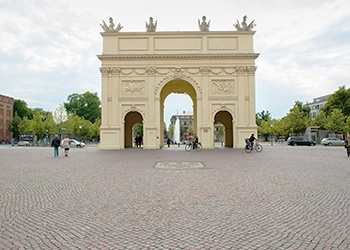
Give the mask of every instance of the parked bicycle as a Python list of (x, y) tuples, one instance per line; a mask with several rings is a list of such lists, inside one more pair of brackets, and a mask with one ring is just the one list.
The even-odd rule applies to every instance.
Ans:
[(263, 146), (256, 141), (255, 141), (253, 145), (249, 142), (249, 139), (244, 140), (246, 141), (245, 151), (248, 153), (252, 152), (255, 148), (255, 151), (259, 153), (262, 152), (263, 148)]
[(196, 151), (201, 151), (202, 147), (201, 143), (199, 142), (195, 144), (195, 142), (194, 144), (192, 140), (189, 144), (186, 144), (185, 149), (188, 152), (193, 150)]

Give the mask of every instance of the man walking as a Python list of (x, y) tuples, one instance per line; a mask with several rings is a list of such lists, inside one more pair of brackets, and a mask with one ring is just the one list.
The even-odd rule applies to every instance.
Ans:
[(60, 145), (60, 140), (58, 139), (58, 135), (55, 135), (54, 139), (52, 141), (51, 147), (54, 147), (54, 157), (58, 156), (59, 152), (58, 149)]

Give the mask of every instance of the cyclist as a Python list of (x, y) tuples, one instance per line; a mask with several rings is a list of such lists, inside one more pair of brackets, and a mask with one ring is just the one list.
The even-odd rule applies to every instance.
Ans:
[(254, 134), (251, 134), (251, 138), (250, 136), (249, 141), (251, 145), (251, 147), (253, 147), (255, 139), (256, 140), (257, 140), (254, 136)]
[(197, 145), (199, 141), (198, 136), (195, 134), (194, 133), (193, 140), (193, 149), (196, 149), (197, 147)]

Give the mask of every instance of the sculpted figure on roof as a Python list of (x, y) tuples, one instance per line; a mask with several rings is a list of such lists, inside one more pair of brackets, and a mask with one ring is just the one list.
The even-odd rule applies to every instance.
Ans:
[(200, 31), (204, 32), (209, 31), (210, 25), (210, 19), (209, 22), (206, 22), (206, 16), (203, 16), (202, 18), (202, 22), (200, 22), (199, 18), (198, 21), (198, 26)]
[(234, 25), (236, 27), (237, 31), (251, 31), (254, 26), (256, 26), (256, 24), (254, 24), (254, 22), (256, 20), (251, 21), (248, 26), (247, 21), (247, 16), (244, 16), (243, 19), (242, 23), (240, 24), (238, 20), (237, 21)]
[(119, 22), (118, 26), (115, 28), (114, 29), (115, 25), (113, 21), (113, 19), (111, 16), (109, 19), (109, 25), (106, 24), (104, 20), (102, 20), (103, 24), (100, 24), (100, 25), (104, 31), (105, 32), (119, 32), (123, 27)]
[(146, 31), (149, 32), (155, 32), (157, 28), (157, 19), (155, 23), (153, 23), (153, 19), (151, 16), (149, 19), (149, 23), (146, 22)]

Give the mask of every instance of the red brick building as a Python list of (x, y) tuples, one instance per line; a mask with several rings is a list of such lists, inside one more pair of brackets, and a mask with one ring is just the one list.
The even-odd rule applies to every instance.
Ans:
[(10, 143), (12, 138), (12, 133), (8, 130), (7, 126), (11, 123), (13, 116), (13, 115), (14, 98), (13, 98), (6, 96), (0, 94), (0, 143), (6, 142)]

